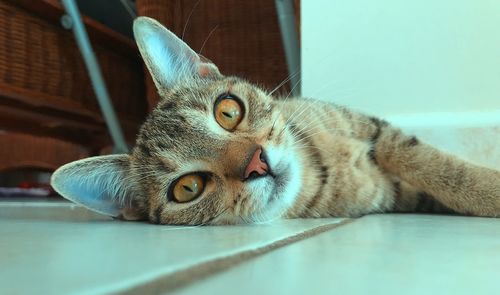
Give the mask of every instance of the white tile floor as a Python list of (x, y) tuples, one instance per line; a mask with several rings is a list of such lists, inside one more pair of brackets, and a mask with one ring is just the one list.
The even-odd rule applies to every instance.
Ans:
[(500, 289), (500, 219), (442, 216), (412, 215), (376, 215), (353, 220), (334, 219), (290, 220), (267, 225), (247, 226), (180, 228), (109, 220), (72, 205), (53, 203), (48, 207), (44, 205), (26, 205), (21, 209), (16, 203), (0, 203), (0, 294), (100, 294), (112, 292), (147, 294), (173, 291), (178, 294), (334, 294), (496, 294)]
[(500, 294), (500, 219), (414, 215), (378, 215), (364, 217), (353, 222), (298, 243), (287, 246), (177, 291), (175, 294), (384, 294)]
[[(182, 227), (160, 226), (143, 223), (114, 221), (95, 215), (73, 205), (62, 203), (52, 203), (46, 208), (42, 205), (31, 206), (0, 203), (0, 259), (2, 266), (0, 270), (0, 294), (65, 294), (79, 292), (94, 294), (126, 290), (136, 285), (149, 284), (158, 285), (162, 279), (180, 270), (192, 268), (201, 263), (261, 248), (273, 243), (321, 226), (338, 223), (342, 219), (291, 220), (278, 222), (271, 225), (209, 227)], [(46, 210), (55, 216), (53, 220), (49, 214), (44, 214)]]

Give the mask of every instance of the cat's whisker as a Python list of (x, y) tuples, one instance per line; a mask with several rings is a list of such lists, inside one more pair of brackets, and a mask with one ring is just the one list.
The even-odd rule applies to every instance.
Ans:
[[(310, 109), (312, 104), (307, 104), (307, 100), (304, 100), (301, 104), (289, 117), (286, 121), (282, 129), (279, 133), (280, 136), (282, 132), (283, 132), (291, 121), (303, 114), (306, 110)], [(298, 114), (295, 113), (299, 110), (302, 109)], [(301, 108), (305, 105), (307, 107), (303, 108)]]
[[(298, 86), (301, 81), (301, 79), (299, 79), (282, 102), (279, 103), (284, 104), (285, 104), (288, 99), (295, 88), (296, 87)], [(273, 132), (275, 125), (277, 121), (280, 117), (282, 113), (283, 109), (281, 109), (276, 117), (276, 118), (273, 123), (272, 126), (271, 130), (269, 134), (270, 134)], [(288, 80), (286, 78), (284, 82), (280, 83), (276, 89), (272, 91), (269, 95), (271, 95), (275, 90), (279, 88), (282, 83), (285, 83), (294, 76), (300, 72), (301, 71), (297, 71), (297, 72), (289, 77)], [(281, 133), (277, 135), (280, 136), (281, 134)], [(286, 126), (286, 123), (285, 124)]]
[(346, 133), (341, 135), (344, 135), (351, 134), (349, 133), (353, 130), (334, 126), (324, 126), (324, 124), (320, 123), (319, 124), (313, 125), (307, 127), (299, 128), (295, 129), (297, 130), (296, 134), (297, 136), (301, 136), (309, 133), (310, 132), (314, 132), (315, 129), (318, 128), (324, 131), (333, 131)]
[[(323, 122), (319, 122), (319, 123), (312, 120), (304, 126), (302, 126), (298, 128), (299, 132), (296, 134), (301, 135), (312, 130), (314, 129), (312, 128), (323, 127), (324, 127), (324, 123)], [(316, 125), (312, 125), (312, 126), (310, 125), (315, 123), (317, 123)]]
[[(303, 100), (302, 104), (290, 115), (279, 134), (280, 135), (288, 125), (290, 121), (296, 120), (298, 118), (304, 114), (311, 108), (313, 104), (307, 103), (314, 100), (312, 99), (302, 98)], [(348, 120), (350, 122), (356, 122), (367, 125), (371, 125), (370, 123), (352, 119)], [(302, 110), (298, 113), (297, 112), (298, 110)], [(303, 106), (306, 105), (304, 109)]]
[[(298, 107), (296, 109), (292, 115), (290, 115), (290, 118), (294, 119), (294, 116), (297, 116), (297, 111), (302, 111), (305, 109), (308, 109), (312, 107), (314, 105), (309, 102), (313, 102), (317, 100), (311, 98), (301, 97), (301, 105)], [(302, 108), (305, 106), (306, 106), (306, 108)], [(300, 113), (302, 112), (298, 112)]]
[(264, 214), (262, 210), (260, 210), (256, 213), (254, 213), (254, 215), (256, 214), (256, 216), (253, 222), (256, 224), (268, 224), (280, 218), (281, 216), (278, 215), (273, 217), (274, 218), (269, 218), (268, 214)]
[[(307, 103), (304, 101), (303, 101), (300, 106), (302, 106), (298, 108), (291, 114), (285, 122), (283, 127), (281, 131), (278, 134), (278, 136), (281, 136), (282, 132), (283, 132), (294, 117), (296, 113), (300, 108)], [(285, 99), (285, 101), (283, 103), (287, 100), (289, 96), (288, 95)], [(301, 112), (302, 113), (304, 110), (301, 111)]]
[[(290, 115), (289, 120), (286, 122), (288, 123), (296, 119), (305, 114), (307, 113), (305, 112), (311, 109), (312, 109), (312, 104), (308, 103), (311, 101), (315, 101), (312, 99), (304, 99), (304, 100), (301, 105), (297, 108), (295, 112)], [(295, 113), (299, 110), (301, 111), (299, 113)], [(303, 107), (304, 106), (306, 107)]]
[(302, 138), (303, 135), (307, 135), (307, 136), (317, 128), (321, 130), (317, 131), (322, 131), (335, 132), (331, 134), (340, 135), (346, 135), (350, 134), (351, 131), (352, 130), (334, 126), (329, 126), (327, 127), (320, 124), (312, 126), (309, 127), (311, 128), (301, 128), (296, 130), (298, 131), (294, 133), (301, 138)]
[(253, 223), (249, 221), (242, 216), (244, 215), (239, 214), (238, 217), (242, 220), (244, 224), (250, 224)]
[[(250, 216), (250, 218), (254, 224), (259, 224), (263, 221), (269, 219), (263, 214), (263, 210), (254, 210), (254, 211)], [(257, 200), (259, 203), (258, 208), (261, 208), (265, 206), (266, 205), (262, 203), (264, 202), (262, 198), (258, 198)]]
[[(320, 96), (330, 98), (334, 101), (336, 97), (342, 97), (346, 102), (351, 97), (359, 92), (359, 90), (352, 87), (348, 87), (344, 86), (342, 87), (334, 85), (339, 83), (338, 82), (333, 80), (329, 80), (328, 82), (324, 83), (322, 83), (322, 87), (316, 88), (313, 92), (308, 94), (308, 96), (312, 97), (316, 97)], [(328, 94), (326, 97), (324, 93), (323, 93), (328, 87)]]
[(193, 7), (190, 12), (187, 19), (182, 32), (181, 36), (181, 40), (184, 40), (184, 37), (187, 30), (188, 25), (193, 14), (197, 7), (201, 1), (202, 0), (198, 0)]
[(287, 77), (281, 82), (271, 91), (266, 95), (270, 96), (276, 91), (284, 85), (298, 74), (300, 73), (300, 70), (297, 70), (295, 73), (291, 74)]
[[(357, 123), (362, 124), (368, 126), (372, 126), (371, 122), (362, 121), (354, 119), (350, 119), (348, 120), (344, 119), (334, 116), (330, 117), (325, 120), (314, 121), (312, 119), (311, 122), (307, 123), (307, 125), (300, 128), (305, 129), (309, 127), (313, 128), (320, 127), (324, 128), (327, 126), (323, 126), (330, 123), (331, 123), (335, 121), (353, 123)], [(352, 132), (352, 128), (350, 129), (343, 129), (348, 133)], [(295, 117), (298, 118), (304, 112), (300, 112), (302, 113), (296, 115)], [(317, 123), (317, 125), (310, 125), (314, 123)]]
[[(326, 131), (324, 130), (320, 130), (316, 132), (315, 132), (304, 137), (302, 137), (295, 141), (296, 144), (301, 143), (306, 140), (318, 134), (324, 133)], [(331, 131), (336, 131), (334, 130), (328, 130)]]
[(209, 33), (207, 37), (202, 44), (201, 48), (200, 49), (199, 54), (201, 55), (204, 48), (210, 38), (214, 32), (218, 29), (219, 25), (218, 23)]

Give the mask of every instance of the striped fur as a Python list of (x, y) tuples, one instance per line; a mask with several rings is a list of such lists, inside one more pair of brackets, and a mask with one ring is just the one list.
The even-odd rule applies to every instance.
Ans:
[[(395, 212), (433, 212), (495, 217), (500, 215), (500, 172), (472, 164), (438, 150), (412, 136), (406, 135), (383, 120), (357, 113), (333, 104), (304, 98), (284, 98), (276, 97), (254, 85), (239, 78), (222, 76), (214, 65), (204, 63), (192, 58), (194, 53), (183, 43), (168, 45), (187, 52), (194, 65), (173, 65), (174, 69), (184, 68), (194, 72), (182, 73), (183, 79), (168, 80), (172, 73), (162, 75), (163, 69), (155, 63), (155, 50), (151, 52), (139, 33), (138, 38), (139, 46), (163, 99), (142, 126), (132, 153), (121, 157), (120, 162), (127, 161), (129, 165), (111, 165), (125, 169), (117, 174), (124, 175), (122, 182), (114, 179), (114, 185), (120, 187), (134, 186), (133, 193), (127, 193), (127, 205), (118, 204), (124, 219), (147, 219), (153, 223), (198, 225), (262, 222), (278, 218), (356, 217), (372, 213)], [(168, 198), (169, 188), (179, 176), (192, 172), (205, 172), (210, 175), (204, 192), (199, 198), (187, 203), (175, 203)], [(244, 103), (244, 119), (233, 132), (220, 127), (214, 118), (214, 103), (219, 96), (226, 93), (236, 96)], [(257, 146), (261, 146), (267, 156), (268, 163), (273, 174), (251, 180), (242, 180), (241, 175)], [(165, 33), (163, 28), (155, 21), (142, 18), (140, 23), (172, 42), (182, 42)], [(69, 169), (72, 175), (85, 172), (74, 163)], [(64, 182), (64, 173), (58, 173), (58, 182)], [(86, 160), (84, 165), (88, 170), (90, 160)], [(94, 183), (110, 183), (96, 179)], [(102, 157), (95, 163), (102, 163)], [(123, 196), (114, 197), (119, 201)]]
[[(222, 78), (216, 81), (171, 92), (184, 91), (175, 108), (165, 108), (171, 94), (164, 93), (165, 98), (143, 126), (131, 159), (132, 172), (140, 177), (142, 168), (149, 176), (140, 181), (149, 208), (144, 208), (152, 222), (167, 224), (194, 224), (217, 223), (258, 222), (279, 217), (294, 218), (329, 217), (333, 216), (356, 217), (371, 213), (394, 212), (420, 212), (453, 213), (481, 216), (496, 216), (500, 214), (500, 172), (473, 165), (437, 150), (412, 136), (408, 136), (382, 120), (356, 113), (332, 104), (302, 98), (284, 99), (271, 97), (257, 87), (237, 78)], [(257, 143), (266, 150), (277, 145), (295, 156), (291, 158), (300, 168), (300, 188), (295, 196), (280, 196), (288, 200), (277, 208), (261, 201), (271, 199), (257, 189), (250, 189), (247, 183), (238, 179), (239, 171), (246, 163), (248, 151)], [(165, 189), (176, 176), (191, 170), (189, 161), (200, 162), (196, 169), (214, 173), (214, 182), (210, 191), (191, 204), (177, 204), (167, 201)], [(216, 131), (209, 128), (215, 97), (227, 90), (244, 100), (248, 114), (240, 128), (232, 133), (222, 130)], [(191, 108), (193, 100), (206, 108)], [(273, 190), (272, 184), (261, 188)], [(268, 205), (274, 215), (268, 215)], [(177, 116), (184, 116), (186, 120), (179, 120)]]

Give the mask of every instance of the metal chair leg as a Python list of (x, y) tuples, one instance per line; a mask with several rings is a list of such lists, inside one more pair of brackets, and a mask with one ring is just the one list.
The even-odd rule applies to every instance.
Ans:
[(301, 60), (300, 49), (297, 32), (296, 31), (294, 11), (292, 0), (275, 0), (275, 1), (282, 38), (284, 48), (286, 57), (292, 90), (292, 94), (295, 96), (300, 96), (301, 91), (300, 68)]
[(78, 46), (82, 55), (88, 71), (92, 85), (108, 129), (113, 141), (115, 153), (127, 153), (129, 149), (124, 138), (123, 132), (119, 123), (108, 93), (104, 79), (103, 79), (100, 67), (93, 50), (83, 23), (75, 0), (61, 0), (62, 3), (66, 11), (67, 15), (63, 17), (62, 22), (63, 26), (68, 29), (72, 29)]

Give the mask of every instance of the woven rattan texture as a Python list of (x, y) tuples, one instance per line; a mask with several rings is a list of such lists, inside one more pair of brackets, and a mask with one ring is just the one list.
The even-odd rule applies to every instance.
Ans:
[[(238, 75), (269, 88), (273, 88), (288, 76), (274, 2), (270, 0), (237, 1), (231, 0), (136, 0), (138, 14), (152, 17), (160, 21), (172, 31), (183, 38), (193, 49), (213, 61), (225, 75)], [(155, 95), (154, 85), (150, 82), (147, 84), (149, 101), (154, 101)]]
[[(76, 101), (82, 108), (98, 112), (97, 102), (82, 59), (71, 32), (65, 30), (56, 23), (53, 23), (14, 5), (9, 1), (0, 1), (0, 87), (9, 87), (15, 89), (31, 90), (35, 95), (31, 98), (36, 101), (36, 93), (50, 97), (61, 99)], [(138, 56), (131, 58), (118, 53), (104, 44), (92, 44), (99, 61), (110, 95), (117, 110), (123, 116), (141, 121), (146, 110), (144, 79), (141, 62)]]

